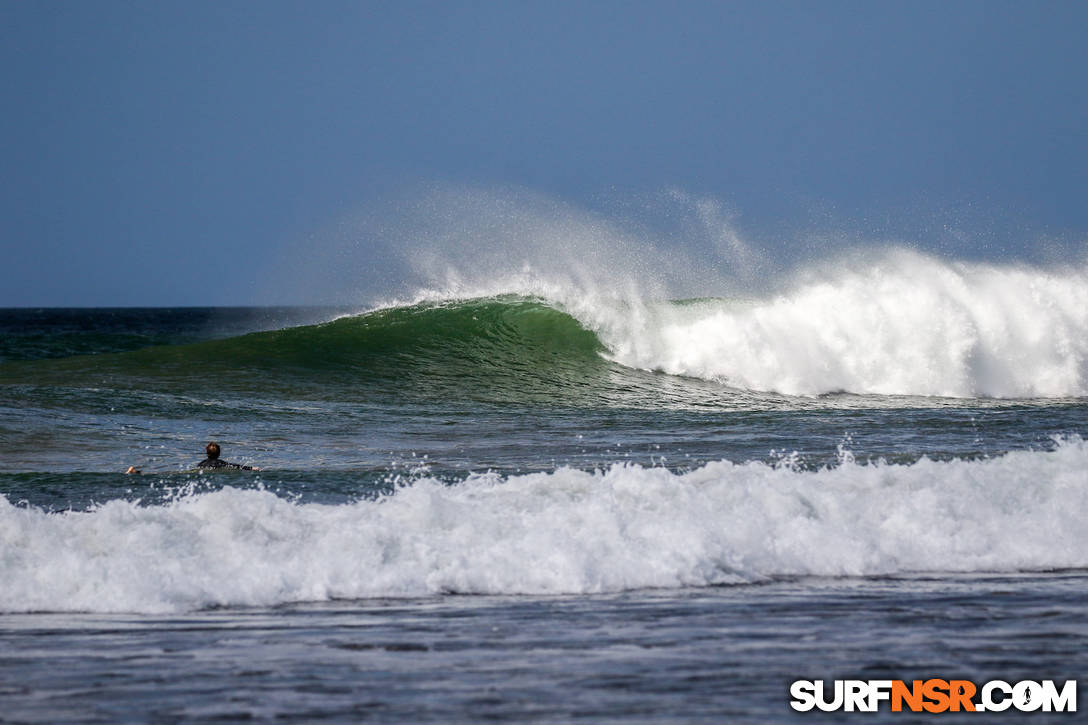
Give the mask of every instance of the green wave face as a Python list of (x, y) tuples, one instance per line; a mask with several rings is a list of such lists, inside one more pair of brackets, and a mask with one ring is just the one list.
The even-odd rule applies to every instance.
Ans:
[(0, 383), (20, 385), (98, 387), (114, 389), (148, 389), (170, 393), (247, 392), (331, 400), (367, 399), (382, 394), (500, 401), (543, 402), (590, 394), (615, 367), (600, 356), (604, 348), (594, 334), (569, 315), (536, 299), (502, 297), (441, 304), (425, 304), (381, 310), (329, 322), (197, 343), (153, 347), (127, 352), (55, 359), (11, 362), (0, 365)]

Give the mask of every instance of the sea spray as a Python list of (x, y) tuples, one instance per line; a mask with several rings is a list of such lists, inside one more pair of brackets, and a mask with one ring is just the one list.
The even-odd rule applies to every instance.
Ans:
[[(793, 244), (787, 258), (768, 240), (756, 245), (742, 237), (734, 215), (719, 201), (676, 190), (627, 201), (610, 214), (580, 208), (524, 190), (450, 188), (440, 185), (401, 200), (392, 216), (386, 211), (358, 224), (364, 238), (397, 248), (420, 288), (387, 305), (396, 306), (509, 296), (540, 299), (568, 313), (599, 337), (608, 358), (629, 367), (715, 381), (734, 388), (797, 395), (849, 392), (859, 394), (1018, 398), (1088, 395), (1088, 261), (1067, 251), (1061, 263), (1037, 267), (1013, 260), (991, 263), (952, 260), (907, 247), (868, 240), (823, 238), (818, 245)], [(678, 306), (677, 299), (702, 301)]]
[(814, 471), (761, 463), (712, 462), (685, 473), (621, 463), (595, 473), (566, 468), (526, 475), (476, 474), (454, 484), (424, 477), (382, 499), (335, 505), (292, 502), (265, 490), (224, 489), (185, 495), (164, 506), (115, 499), (89, 511), (52, 513), (0, 500), (0, 611), (182, 611), (212, 606), (261, 605), (340, 598), (411, 597), (445, 593), (517, 595), (612, 592), (639, 588), (740, 584), (787, 576), (863, 576), (934, 572), (1028, 571), (1088, 567), (1088, 541), (1082, 533), (1088, 510), (1088, 442), (1070, 437), (1049, 451), (1014, 451), (992, 459), (935, 461), (923, 458), (910, 465), (860, 464), (845, 455), (839, 465)]
[(524, 188), (476, 187), (437, 183), (398, 190), (388, 197), (348, 213), (298, 246), (262, 274), (270, 298), (314, 303), (369, 304), (377, 298), (412, 299), (420, 288), (460, 297), (478, 296), (489, 287), (501, 293), (535, 294), (523, 287), (503, 284), (528, 272), (535, 280), (592, 295), (661, 299), (730, 294), (755, 286), (762, 289), (793, 263), (771, 265), (763, 253), (743, 238), (728, 207), (720, 201), (674, 189), (647, 194), (617, 196), (591, 209)]

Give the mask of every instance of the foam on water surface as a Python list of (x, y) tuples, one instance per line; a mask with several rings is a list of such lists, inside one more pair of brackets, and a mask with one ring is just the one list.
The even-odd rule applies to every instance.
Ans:
[(267, 491), (230, 488), (181, 496), (167, 505), (147, 506), (116, 499), (89, 511), (53, 513), (0, 500), (0, 611), (177, 612), (213, 606), (267, 605), (338, 598), (409, 597), (453, 592), (471, 594), (565, 594), (755, 582), (782, 576), (863, 576), (921, 572), (1021, 571), (1088, 567), (1088, 541), (1083, 534), (1088, 508), (1088, 443), (1073, 437), (1050, 451), (1015, 451), (989, 460), (918, 461), (910, 465), (858, 464), (847, 453), (839, 466), (809, 472), (761, 463), (713, 462), (684, 474), (627, 464), (592, 473), (568, 468), (521, 476), (474, 475), (454, 485), (424, 477), (383, 499), (339, 505), (298, 504)]

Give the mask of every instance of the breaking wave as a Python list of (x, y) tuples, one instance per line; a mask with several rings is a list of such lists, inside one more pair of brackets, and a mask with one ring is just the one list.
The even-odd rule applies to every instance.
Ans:
[(1025, 267), (943, 262), (914, 253), (897, 252), (859, 269), (839, 269), (810, 274), (787, 292), (771, 298), (740, 301), (706, 300), (683, 305), (646, 306), (639, 315), (590, 321), (614, 359), (626, 365), (724, 382), (739, 388), (808, 395), (842, 391), (865, 394), (971, 397), (1078, 397), (1088, 395), (1088, 266), (1043, 270)]
[[(465, 399), (532, 402), (629, 400), (617, 392), (667, 386), (671, 395), (683, 396), (684, 381), (707, 382), (731, 389), (807, 396), (838, 392), (873, 395), (1023, 398), (1067, 398), (1088, 396), (1088, 265), (1052, 269), (949, 262), (900, 250), (848, 266), (815, 267), (776, 294), (759, 297), (658, 301), (625, 290), (622, 294), (537, 278), (531, 272), (477, 286), (427, 293), (414, 300), (327, 322), (184, 345), (167, 345), (120, 353), (49, 360), (16, 361), (0, 365), (0, 382), (73, 384), (82, 378), (114, 385), (202, 387), (212, 374), (219, 388), (340, 396), (375, 387)], [(645, 371), (677, 376), (669, 383), (652, 382)], [(706, 403), (704, 383), (688, 392)]]
[(1049, 451), (1016, 451), (987, 460), (917, 461), (909, 465), (855, 463), (847, 453), (838, 466), (811, 472), (760, 463), (713, 462), (685, 474), (627, 464), (592, 473), (562, 467), (549, 473), (510, 476), (474, 475), (455, 484), (423, 477), (383, 498), (338, 505), (292, 502), (268, 491), (231, 488), (185, 495), (162, 506), (115, 499), (88, 511), (49, 512), (0, 499), (0, 611), (175, 612), (215, 606), (266, 605), (345, 598), (414, 597), (446, 593), (515, 595), (613, 592), (632, 589), (741, 584), (791, 576), (863, 576), (931, 572), (1021, 571), (1088, 567), (1088, 541), (1082, 531), (1088, 511), (1088, 442), (1072, 437)]

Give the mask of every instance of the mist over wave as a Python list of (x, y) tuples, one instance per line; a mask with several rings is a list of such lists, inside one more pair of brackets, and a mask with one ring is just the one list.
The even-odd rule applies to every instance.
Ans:
[(509, 476), (473, 475), (455, 485), (424, 477), (382, 499), (341, 505), (299, 504), (262, 490), (225, 489), (186, 495), (164, 506), (147, 506), (116, 499), (87, 512), (50, 513), (0, 500), (0, 611), (181, 611), (217, 605), (259, 605), (344, 598), (423, 596), (439, 593), (542, 594), (613, 592), (638, 588), (737, 584), (794, 575), (861, 576), (925, 572), (1017, 571), (1088, 567), (1088, 540), (1082, 535), (1088, 500), (1083, 472), (1088, 463), (1088, 443), (1073, 437), (1050, 451), (1015, 451), (989, 460), (918, 461), (910, 465), (858, 464), (845, 452), (838, 466), (808, 472), (760, 463), (713, 462), (686, 473), (621, 464), (596, 473), (563, 468), (547, 473)]
[(388, 298), (377, 307), (398, 307), (509, 296), (539, 299), (570, 315), (600, 339), (606, 357), (625, 366), (723, 383), (734, 388), (797, 395), (849, 392), (861, 394), (1012, 398), (1088, 396), (1088, 259), (1068, 251), (1051, 265), (951, 260), (901, 245), (824, 238), (759, 244), (744, 239), (728, 206), (676, 190), (631, 201), (613, 215), (588, 211), (530, 192), (439, 187), (356, 224), (357, 244), (371, 255), (396, 256), (405, 290)]

